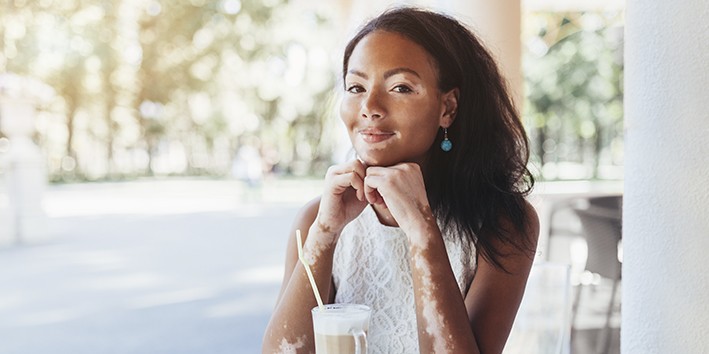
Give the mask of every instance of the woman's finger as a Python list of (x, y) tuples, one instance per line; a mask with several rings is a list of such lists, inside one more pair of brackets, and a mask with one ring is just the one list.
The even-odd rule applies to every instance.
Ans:
[(357, 178), (353, 173), (344, 173), (342, 174), (337, 174), (333, 175), (328, 178), (328, 189), (330, 189), (332, 194), (337, 195), (344, 193), (347, 189), (352, 188), (356, 189), (353, 185), (358, 185)]
[(362, 177), (355, 171), (350, 172), (350, 183), (351, 187), (355, 189), (356, 193), (357, 199), (361, 201), (364, 201), (364, 181)]
[(361, 161), (357, 159), (356, 159), (351, 162), (351, 164), (352, 170), (360, 176), (360, 178), (364, 179), (364, 178), (367, 173), (367, 166)]
[(326, 177), (330, 177), (332, 176), (353, 173), (357, 174), (362, 180), (366, 174), (366, 167), (358, 160), (353, 160), (343, 164), (330, 166), (326, 174)]
[(384, 203), (384, 199), (378, 190), (378, 189), (382, 182), (382, 177), (377, 175), (368, 175), (364, 178), (364, 192), (366, 200), (371, 204), (380, 204)]
[(364, 190), (364, 177), (366, 174), (366, 167), (360, 160), (356, 159), (344, 165), (344, 167), (348, 173), (352, 174), (351, 185), (355, 190), (357, 199), (361, 201), (365, 201)]

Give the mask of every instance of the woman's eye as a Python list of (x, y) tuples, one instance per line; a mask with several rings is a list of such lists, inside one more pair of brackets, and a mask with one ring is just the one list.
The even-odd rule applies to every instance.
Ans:
[(351, 85), (347, 87), (346, 91), (352, 93), (359, 93), (364, 92), (364, 90), (362, 86), (358, 85)]
[(400, 93), (410, 93), (414, 91), (409, 87), (405, 85), (398, 85), (393, 88), (394, 93), (395, 92)]

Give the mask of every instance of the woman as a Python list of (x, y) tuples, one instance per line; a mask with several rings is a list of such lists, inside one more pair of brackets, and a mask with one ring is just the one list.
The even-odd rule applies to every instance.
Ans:
[[(328, 169), (322, 196), (306, 205), (297, 217), (292, 230), (308, 231), (303, 246), (323, 299), (339, 303), (363, 303), (373, 308), (369, 336), (369, 353), (501, 353), (519, 305), (534, 256), (539, 230), (536, 212), (525, 200), (534, 180), (526, 167), (528, 152), (526, 136), (496, 63), (477, 38), (456, 20), (440, 14), (412, 8), (400, 8), (386, 12), (366, 24), (346, 47), (343, 62), (344, 95), (340, 111), (358, 158)], [(289, 237), (285, 276), (279, 298), (264, 339), (263, 352), (314, 352), (310, 310), (317, 305), (303, 267), (298, 261), (295, 237)]]

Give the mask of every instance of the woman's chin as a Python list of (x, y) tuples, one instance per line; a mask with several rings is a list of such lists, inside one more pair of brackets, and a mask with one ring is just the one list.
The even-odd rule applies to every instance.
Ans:
[(358, 159), (366, 166), (371, 166), (386, 167), (391, 166), (396, 164), (398, 162), (392, 161), (390, 160), (392, 159), (382, 158), (377, 158), (372, 156), (364, 155), (358, 155)]

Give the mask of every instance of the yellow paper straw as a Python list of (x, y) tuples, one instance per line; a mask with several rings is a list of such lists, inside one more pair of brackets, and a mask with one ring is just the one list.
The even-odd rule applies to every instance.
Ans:
[(298, 252), (298, 256), (305, 269), (315, 295), (320, 310), (324, 310), (324, 306), (321, 298), (315, 281), (308, 263), (305, 259), (303, 255), (301, 234), (299, 229), (297, 229), (296, 233)]

